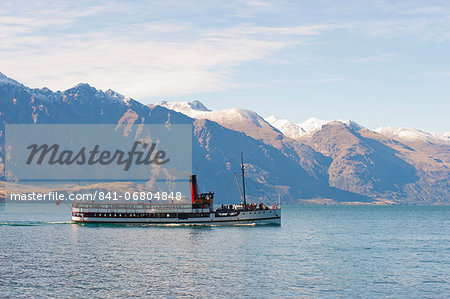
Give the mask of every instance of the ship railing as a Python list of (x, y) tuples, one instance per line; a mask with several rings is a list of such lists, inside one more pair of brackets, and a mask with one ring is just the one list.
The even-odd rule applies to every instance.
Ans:
[(192, 209), (192, 205), (168, 204), (129, 204), (107, 203), (73, 203), (72, 208), (96, 209), (126, 209), (128, 210), (143, 209)]

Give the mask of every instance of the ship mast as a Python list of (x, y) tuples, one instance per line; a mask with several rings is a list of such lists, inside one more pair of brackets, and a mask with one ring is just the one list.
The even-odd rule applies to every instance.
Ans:
[(243, 192), (243, 197), (244, 209), (246, 209), (246, 201), (245, 184), (245, 178), (244, 171), (245, 167), (244, 169), (243, 156), (243, 152), (241, 152), (241, 164), (242, 176)]

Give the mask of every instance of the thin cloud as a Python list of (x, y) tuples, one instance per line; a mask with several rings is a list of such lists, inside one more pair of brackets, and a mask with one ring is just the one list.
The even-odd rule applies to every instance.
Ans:
[(297, 81), (300, 83), (328, 83), (339, 82), (344, 81), (344, 78), (339, 78), (332, 77), (328, 78), (321, 78), (303, 79)]
[(414, 37), (423, 42), (444, 42), (450, 39), (450, 16), (444, 16), (442, 17), (423, 17), (401, 18), (389, 20), (381, 20), (383, 21), (373, 20), (362, 22), (354, 23), (354, 26), (351, 27), (353, 32), (360, 32), (375, 37)]
[(344, 24), (314, 24), (312, 25), (295, 26), (285, 27), (273, 27), (265, 26), (243, 25), (227, 28), (221, 30), (213, 31), (206, 33), (206, 35), (216, 36), (216, 35), (232, 37), (241, 36), (275, 36), (283, 37), (296, 36), (314, 36), (322, 34), (330, 31), (342, 29), (348, 29), (350, 25)]
[[(43, 73), (51, 77), (44, 84), (52, 89), (62, 89), (69, 88), (79, 81), (88, 82), (102, 89), (113, 87), (121, 92), (134, 97), (165, 96), (173, 96), (203, 91), (211, 91), (220, 90), (232, 86), (230, 79), (231, 68), (247, 62), (262, 59), (286, 45), (281, 42), (252, 38), (206, 37), (201, 35), (188, 41), (182, 40), (173, 42), (147, 41), (121, 35), (112, 37), (107, 34), (95, 33), (86, 35), (73, 34), (62, 37), (32, 36), (10, 37), (10, 44), (7, 48), (15, 47), (16, 51), (6, 51), (4, 44), (0, 46), (4, 53), (1, 58), (2, 71), (8, 74), (19, 74), (20, 80), (33, 86), (41, 83)], [(155, 26), (147, 26), (153, 30)]]
[[(339, 26), (322, 24), (303, 26), (266, 27), (262, 26), (244, 25), (231, 27), (203, 29), (188, 22), (166, 22), (154, 21), (138, 22), (122, 26), (113, 23), (97, 28), (90, 24), (82, 33), (78, 28), (83, 25), (86, 17), (101, 17), (104, 12), (101, 6), (86, 7), (85, 12), (78, 15), (76, 11), (60, 11), (56, 8), (46, 8), (38, 14), (29, 15), (30, 10), (18, 16), (11, 16), (0, 23), (1, 37), (9, 41), (0, 45), (2, 72), (14, 77), (31, 86), (39, 88), (42, 83), (53, 90), (69, 88), (79, 82), (89, 82), (95, 86), (104, 89), (113, 88), (125, 94), (136, 98), (185, 95), (190, 93), (215, 91), (229, 88), (243, 84), (232, 81), (233, 70), (246, 63), (264, 59), (267, 60), (278, 51), (299, 42), (289, 36), (315, 36), (328, 31), (334, 30)], [(59, 26), (64, 26), (65, 30), (59, 30)]]
[(361, 57), (350, 59), (348, 60), (351, 62), (357, 63), (376, 62), (384, 62), (389, 61), (396, 57), (397, 55), (393, 53), (382, 53), (384, 54), (375, 55), (371, 56)]
[(434, 14), (444, 14), (448, 13), (444, 7), (440, 6), (422, 6), (424, 7), (419, 7), (406, 10), (402, 12), (404, 14), (409, 15), (413, 15)]
[(434, 70), (436, 71), (433, 71), (423, 72), (418, 75), (424, 76), (433, 77), (440, 77), (445, 78), (450, 77), (450, 70)]

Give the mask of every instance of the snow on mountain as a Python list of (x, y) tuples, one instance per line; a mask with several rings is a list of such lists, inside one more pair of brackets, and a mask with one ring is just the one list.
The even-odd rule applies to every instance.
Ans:
[(288, 137), (295, 139), (296, 139), (307, 133), (303, 128), (298, 125), (295, 124), (286, 119), (282, 119), (278, 118), (275, 116), (271, 116), (265, 119), (265, 120), (274, 127), (276, 128)]
[(359, 124), (354, 121), (350, 120), (345, 120), (347, 121), (341, 121), (345, 124), (352, 129), (356, 131), (363, 129), (368, 129), (363, 126)]
[[(286, 119), (281, 119), (273, 115), (265, 119), (266, 121), (279, 130), (286, 136), (295, 139), (302, 137), (308, 134), (312, 134), (320, 130), (323, 126), (334, 121), (321, 120), (315, 117), (312, 117), (301, 123), (295, 124)], [(342, 123), (354, 130), (359, 130), (365, 128), (352, 120), (336, 120), (336, 122)]]
[(285, 136), (295, 139), (297, 139), (309, 133), (313, 133), (322, 128), (323, 124), (324, 125), (330, 122), (329, 121), (321, 120), (317, 118), (312, 117), (301, 123), (295, 124), (286, 119), (281, 119), (275, 116), (271, 116), (265, 119), (269, 123), (274, 127), (281, 131)]
[(413, 142), (414, 141), (423, 141), (433, 143), (441, 143), (450, 144), (450, 132), (446, 133), (442, 135), (434, 133), (425, 132), (417, 129), (409, 128), (382, 127), (378, 127), (375, 131), (390, 138)]
[(2, 73), (0, 71), (0, 84), (5, 84), (21, 86), (21, 85), (23, 85), (18, 82), (8, 77)]
[(191, 102), (185, 101), (163, 101), (156, 104), (158, 105), (184, 114), (194, 118), (198, 118), (194, 116), (197, 111), (201, 112), (205, 112), (210, 111), (208, 108), (203, 105), (200, 101), (195, 100)]
[(276, 130), (265, 120), (255, 112), (249, 110), (237, 108), (231, 108), (229, 109), (212, 111), (207, 108), (199, 101), (187, 102), (188, 101), (180, 102), (173, 102), (163, 101), (155, 105), (161, 106), (174, 111), (182, 113), (192, 118), (199, 119), (207, 119), (215, 122), (229, 129), (242, 132), (256, 139), (264, 139), (273, 141), (279, 137), (280, 133)]
[(314, 132), (320, 129), (324, 125), (330, 122), (331, 121), (322, 120), (315, 117), (312, 117), (303, 122), (298, 124), (298, 126), (302, 128), (305, 132), (309, 133)]

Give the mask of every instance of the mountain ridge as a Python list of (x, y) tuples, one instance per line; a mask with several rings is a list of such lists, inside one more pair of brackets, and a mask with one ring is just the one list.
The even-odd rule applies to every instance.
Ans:
[(323, 124), (313, 119), (312, 123), (321, 124), (313, 127), (307, 134), (294, 138), (288, 136), (254, 111), (236, 108), (215, 111), (211, 111), (199, 101), (178, 103), (162, 102), (152, 105), (146, 105), (111, 90), (101, 91), (86, 83), (77, 85), (65, 91), (52, 91), (48, 89), (31, 89), (15, 81), (11, 85), (8, 78), (0, 81), (0, 175), (4, 170), (4, 127), (6, 123), (128, 123), (132, 124), (149, 123), (193, 124), (193, 171), (197, 173), (202, 186), (207, 186), (217, 192), (218, 200), (237, 202), (241, 199), (237, 188), (228, 191), (224, 190), (228, 180), (239, 167), (239, 152), (245, 151), (249, 182), (249, 199), (260, 200), (268, 196), (275, 201), (281, 196), (284, 203), (371, 204), (449, 204), (450, 148), (447, 144), (428, 143), (421, 140), (412, 142), (389, 137), (361, 126), (351, 121), (329, 121)]
[[(315, 117), (311, 117), (304, 122), (296, 124), (286, 119), (282, 119), (272, 115), (264, 119), (269, 123), (286, 135), (292, 138), (296, 139), (320, 129), (324, 125), (332, 121), (321, 120)], [(381, 127), (371, 130), (389, 137), (394, 138), (414, 140), (415, 139), (419, 139), (437, 142), (450, 142), (450, 131), (443, 134), (432, 133), (413, 128), (400, 128), (389, 126), (385, 127)], [(365, 127), (352, 120), (332, 120), (335, 121), (361, 128), (365, 128)]]

